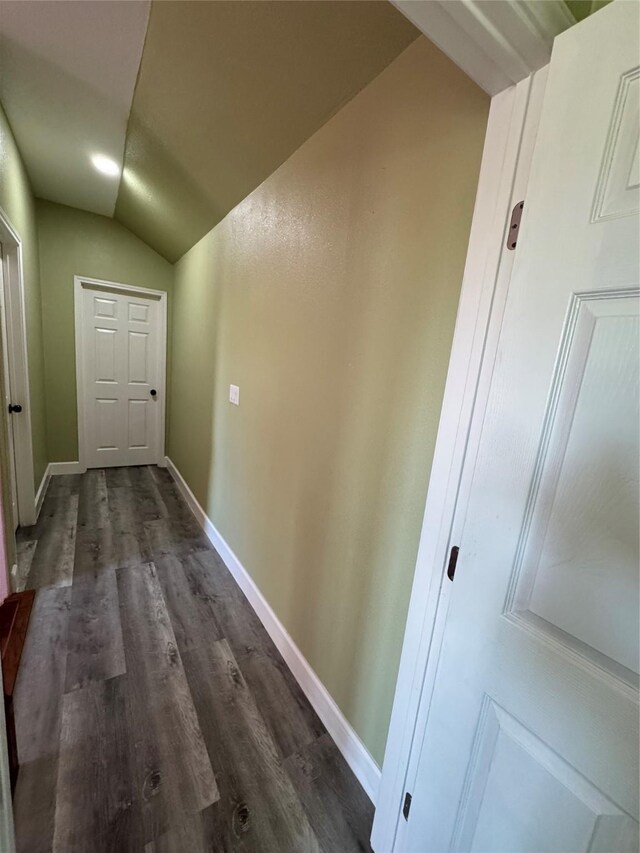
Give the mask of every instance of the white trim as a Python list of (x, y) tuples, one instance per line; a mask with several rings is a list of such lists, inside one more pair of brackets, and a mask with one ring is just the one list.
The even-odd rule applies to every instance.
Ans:
[(8, 364), (13, 395), (16, 401), (22, 403), (23, 411), (13, 420), (14, 449), (19, 523), (23, 526), (29, 526), (36, 521), (36, 507), (32, 437), (31, 402), (28, 361), (22, 242), (5, 212), (0, 207), (0, 237), (4, 250), (4, 295), (8, 336), (7, 347), (10, 356)]
[(455, 511), (464, 505), (469, 473), (475, 454), (475, 446), (485, 404), (514, 255), (505, 248), (507, 225), (512, 207), (524, 198), (546, 76), (545, 69), (492, 98), (475, 208), (436, 446), (434, 455), (394, 703), (382, 773), (381, 788), (373, 826), (372, 845), (378, 851), (401, 850), (406, 823), (399, 819), (405, 791), (412, 788), (437, 665), (450, 588), (445, 572), (451, 545), (456, 543), (462, 519)]
[(500, 3), (489, 3), (481, 0), (390, 0), (404, 15), (489, 95), (493, 96), (523, 80), (549, 62), (554, 38), (576, 22), (564, 0), (549, 0), (533, 3), (528, 0), (512, 0)]
[(48, 466), (48, 472), (50, 476), (77, 474), (84, 473), (86, 470), (79, 461), (67, 461), (65, 462), (51, 462)]
[(51, 464), (49, 463), (43, 475), (42, 479), (35, 496), (35, 522), (38, 519), (51, 477)]
[(208, 539), (219, 554), (251, 605), (313, 707), (370, 799), (375, 805), (380, 781), (380, 771), (376, 763), (321, 681), (301, 652), (239, 559), (208, 517), (171, 459), (167, 456), (166, 465), (182, 494)]
[(86, 471), (77, 460), (69, 462), (52, 462), (48, 464), (36, 494), (35, 503), (36, 509), (35, 518), (36, 522), (39, 516), (49, 483), (52, 476), (76, 474), (80, 474)]
[(84, 286), (94, 289), (100, 289), (111, 292), (135, 294), (143, 298), (158, 299), (160, 306), (160, 324), (159, 333), (160, 363), (158, 391), (163, 404), (160, 410), (160, 438), (156, 462), (160, 466), (164, 466), (165, 452), (167, 396), (166, 392), (167, 356), (167, 293), (163, 291), (76, 275), (74, 275), (74, 299), (76, 372), (77, 414), (79, 464), (82, 472), (87, 470), (87, 458), (85, 424), (83, 413), (85, 407), (83, 373), (84, 368), (82, 356), (83, 350), (82, 293)]
[[(9, 336), (7, 326), (7, 313), (5, 299), (4, 266), (4, 253), (3, 246), (0, 242), (0, 310), (2, 314), (0, 321), (0, 333), (2, 337), (2, 378), (4, 382), (3, 395), (0, 403), (5, 411), (7, 406), (13, 402), (11, 398), (11, 380), (9, 366), (11, 359), (9, 348)], [(9, 481), (10, 507), (10, 512), (5, 512), (5, 523), (11, 518), (12, 529), (16, 530), (19, 524), (19, 514), (17, 477), (15, 459), (15, 442), (13, 434), (13, 418), (5, 413), (8, 470), (6, 474)], [(5, 509), (9, 509), (8, 505)]]

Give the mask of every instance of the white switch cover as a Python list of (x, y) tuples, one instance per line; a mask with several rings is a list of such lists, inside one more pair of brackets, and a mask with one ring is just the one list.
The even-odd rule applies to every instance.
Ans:
[(235, 405), (239, 405), (239, 386), (233, 385), (229, 385), (229, 401)]

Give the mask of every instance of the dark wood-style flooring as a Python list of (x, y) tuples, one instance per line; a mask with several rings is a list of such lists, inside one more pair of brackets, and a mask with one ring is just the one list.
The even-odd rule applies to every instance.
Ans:
[(38, 589), (15, 692), (18, 747), (21, 764), (14, 804), (18, 853), (202, 853), (206, 851), (258, 851), (287, 853), (368, 851), (373, 808), (219, 556), (210, 546), (165, 469), (144, 467), (100, 470), (52, 478), (37, 525), (19, 532), (19, 585)]

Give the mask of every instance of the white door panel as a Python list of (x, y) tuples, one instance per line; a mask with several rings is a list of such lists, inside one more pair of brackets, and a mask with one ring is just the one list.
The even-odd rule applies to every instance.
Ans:
[[(456, 849), (500, 853), (553, 851), (559, 853), (575, 850), (608, 851), (623, 849), (633, 838), (634, 822), (545, 744), (487, 697), (481, 711), (481, 720), (476, 737), (476, 750), (469, 789), (462, 803)], [(522, 800), (536, 806), (529, 810), (521, 809)], [(495, 814), (502, 814), (501, 822), (496, 823)]]
[(117, 303), (115, 299), (107, 298), (103, 296), (93, 296), (94, 313), (94, 317), (99, 318), (116, 318), (116, 309)]
[(95, 448), (97, 452), (118, 450), (121, 444), (120, 433), (120, 401), (116, 398), (95, 398)]
[(83, 389), (80, 418), (83, 425), (87, 467), (96, 467), (161, 463), (162, 446), (162, 408), (165, 404), (157, 390), (164, 388), (164, 346), (162, 306), (158, 297), (152, 295), (148, 298), (122, 290), (110, 292), (84, 284), (81, 288), (82, 311), (81, 318), (82, 375)]
[(473, 476), (434, 690), (416, 771), (407, 784), (414, 797), (401, 851), (564, 851), (637, 851), (638, 839), (639, 482), (638, 392), (640, 367), (638, 292), (638, 116), (639, 4), (618, 0), (558, 38), (553, 52), (523, 218), (493, 377)]
[(92, 331), (94, 336), (94, 354), (95, 360), (93, 365), (94, 379), (102, 383), (112, 383), (117, 384), (116, 351), (117, 329), (102, 328), (94, 326)]
[[(638, 674), (638, 524), (640, 510), (638, 472), (638, 426), (639, 420), (637, 368), (640, 361), (638, 297), (622, 292), (576, 296), (565, 338), (559, 347), (566, 357), (559, 366), (564, 374), (552, 390), (530, 503), (532, 511), (522, 528), (523, 558), (516, 566), (518, 589), (511, 610), (525, 616), (531, 612), (565, 633), (564, 639), (592, 659), (609, 667), (606, 657)], [(603, 607), (619, 616), (615, 621), (601, 619)], [(615, 442), (611, 441), (612, 424), (615, 424)]]
[(149, 306), (143, 303), (130, 301), (128, 308), (130, 321), (137, 321), (147, 323), (149, 318)]
[(594, 204), (593, 221), (636, 214), (640, 205), (640, 154), (638, 135), (638, 126), (640, 122), (640, 70), (635, 67), (621, 75), (607, 146), (603, 160), (601, 173)]
[(130, 330), (128, 334), (128, 358), (129, 378), (128, 380), (130, 384), (149, 384), (150, 378), (148, 353), (149, 345), (149, 333), (145, 332), (139, 332)]
[(128, 438), (128, 449), (149, 449), (150, 426), (148, 422), (148, 409), (151, 404), (146, 400), (129, 399), (128, 403), (129, 409), (128, 425), (129, 429)]

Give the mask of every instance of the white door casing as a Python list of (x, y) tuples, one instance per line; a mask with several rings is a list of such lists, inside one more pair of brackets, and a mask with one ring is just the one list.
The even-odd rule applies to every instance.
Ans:
[(466, 464), (475, 466), (461, 539), (457, 573), (451, 589), (437, 675), (415, 772), (406, 782), (413, 795), (410, 817), (395, 849), (406, 851), (631, 851), (638, 848), (638, 338), (638, 62), (639, 4), (617, 1), (559, 37), (554, 47), (525, 208), (478, 454)]
[(19, 523), (19, 516), (17, 490), (17, 481), (14, 442), (13, 427), (13, 418), (9, 412), (9, 407), (12, 403), (10, 360), (10, 354), (8, 346), (8, 333), (7, 310), (3, 270), (3, 250), (2, 243), (0, 243), (0, 335), (2, 339), (3, 400), (6, 421), (7, 439), (7, 457), (11, 504), (10, 508), (12, 528), (15, 532)]
[(79, 450), (81, 468), (155, 464), (164, 464), (164, 451), (166, 341), (166, 293), (76, 276), (75, 283)]
[(26, 318), (21, 241), (5, 212), (0, 207), (0, 241), (2, 245), (2, 292), (6, 337), (4, 343), (6, 359), (5, 368), (9, 375), (9, 384), (13, 398), (12, 403), (21, 405), (22, 411), (11, 416), (11, 425), (13, 440), (17, 506), (19, 523), (24, 527), (35, 523), (37, 515), (31, 420), (31, 404), (28, 361)]

